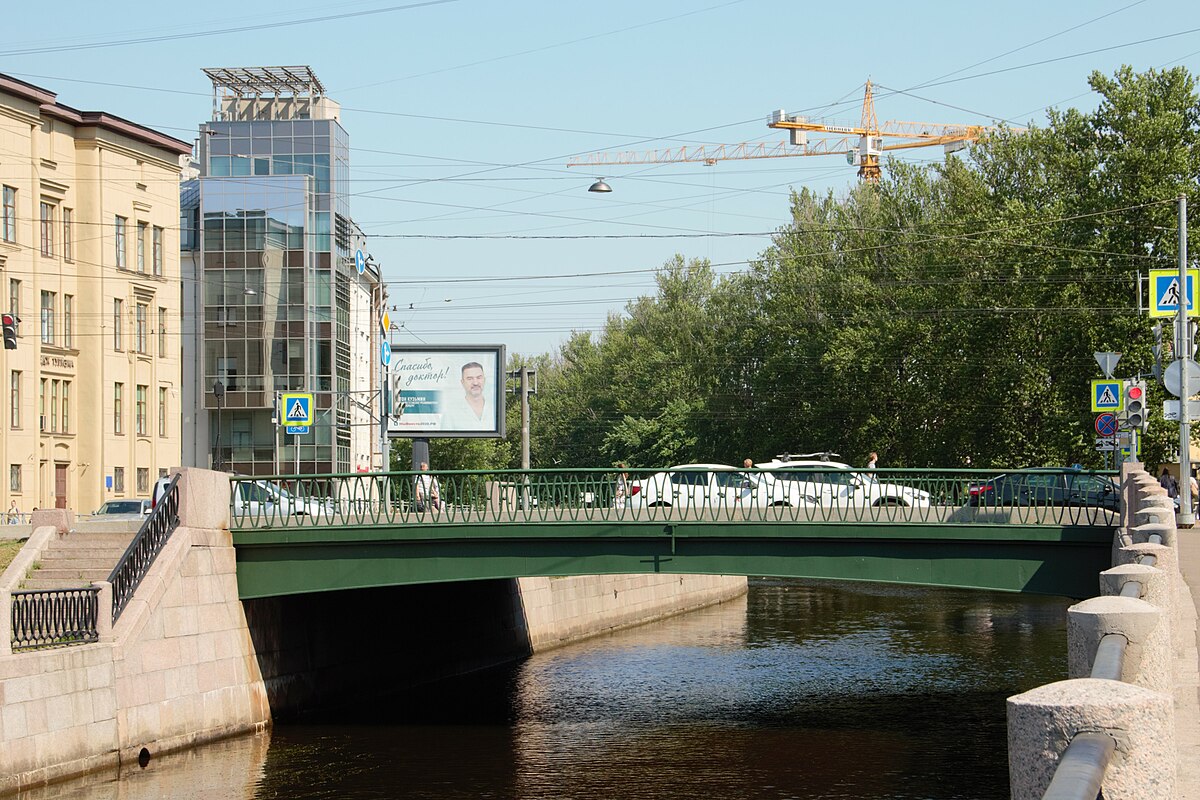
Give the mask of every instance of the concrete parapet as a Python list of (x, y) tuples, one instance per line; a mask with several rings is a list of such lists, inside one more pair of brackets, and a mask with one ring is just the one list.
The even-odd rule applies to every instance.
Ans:
[(73, 510), (65, 509), (52, 508), (35, 510), (31, 515), (31, 523), (34, 529), (43, 526), (51, 526), (60, 534), (67, 534), (75, 526), (75, 516)]
[(1062, 755), (1076, 733), (1098, 731), (1112, 735), (1117, 747), (1102, 784), (1105, 800), (1176, 800), (1176, 754), (1172, 696), (1118, 681), (1083, 678), (1052, 683), (1009, 698), (1007, 704), (1010, 795), (1013, 800), (1041, 800)]
[(1171, 507), (1161, 506), (1151, 506), (1136, 510), (1133, 514), (1133, 520), (1135, 524), (1142, 524), (1148, 522), (1160, 522), (1173, 524), (1175, 519), (1175, 510), (1173, 504)]
[(29, 539), (16, 555), (13, 560), (0, 576), (0, 587), (12, 590), (17, 590), (34, 563), (38, 561), (42, 552), (56, 535), (56, 528), (48, 525), (35, 528)]
[(1158, 535), (1161, 539), (1161, 543), (1167, 545), (1173, 545), (1177, 529), (1175, 523), (1171, 521), (1152, 521), (1135, 526), (1129, 529), (1135, 543), (1148, 542), (1151, 535)]
[(230, 515), (230, 481), (227, 473), (195, 468), (183, 468), (171, 471), (180, 473), (180, 488), (179, 525), (191, 528), (225, 530), (229, 529)]
[(1157, 508), (1163, 508), (1173, 512), (1174, 508), (1174, 502), (1164, 493), (1160, 494), (1152, 494), (1138, 493), (1136, 502), (1138, 510), (1145, 510)]
[(1100, 640), (1107, 634), (1122, 634), (1128, 641), (1121, 677), (1122, 681), (1158, 691), (1170, 691), (1172, 676), (1170, 627), (1163, 610), (1143, 600), (1113, 596), (1091, 598), (1068, 608), (1068, 675), (1073, 678), (1083, 678), (1090, 675)]
[(98, 589), (98, 605), (97, 632), (100, 642), (113, 642), (113, 623), (112, 618), (113, 598), (112, 583), (107, 581), (93, 581), (92, 586)]
[(1100, 586), (1101, 594), (1107, 596), (1118, 596), (1125, 584), (1131, 581), (1139, 583), (1141, 587), (1140, 599), (1144, 600), (1159, 608), (1166, 608), (1171, 601), (1171, 589), (1167, 574), (1154, 567), (1140, 564), (1122, 564), (1100, 573)]
[(1116, 563), (1121, 564), (1139, 563), (1140, 558), (1147, 555), (1155, 556), (1154, 567), (1168, 573), (1173, 573), (1177, 571), (1177, 556), (1174, 548), (1163, 544), (1139, 543), (1118, 548)]

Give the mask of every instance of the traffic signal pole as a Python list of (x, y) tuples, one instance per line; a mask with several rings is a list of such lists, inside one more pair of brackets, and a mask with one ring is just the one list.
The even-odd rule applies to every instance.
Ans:
[(1193, 287), (1192, 292), (1188, 292), (1187, 237), (1187, 198), (1182, 194), (1178, 199), (1178, 239), (1179, 282), (1181, 299), (1178, 304), (1177, 321), (1178, 328), (1176, 341), (1178, 346), (1176, 355), (1180, 364), (1180, 401), (1179, 508), (1177, 518), (1177, 526), (1191, 528), (1195, 523), (1191, 485), (1189, 398), (1191, 394), (1190, 389), (1189, 365), (1192, 355), (1188, 315), (1189, 299), (1200, 287)]

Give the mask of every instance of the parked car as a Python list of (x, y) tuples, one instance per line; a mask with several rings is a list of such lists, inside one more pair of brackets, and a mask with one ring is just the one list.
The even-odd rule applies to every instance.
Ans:
[(277, 484), (261, 480), (247, 481), (234, 481), (234, 489), (232, 503), (232, 512), (235, 517), (310, 516), (331, 515), (333, 510), (333, 502), (313, 497), (298, 497)]
[(1120, 497), (1117, 485), (1105, 476), (1090, 474), (1074, 468), (1051, 468), (1005, 473), (968, 487), (968, 504), (976, 507), (1031, 506), (1084, 506), (1101, 508), (1113, 511), (1119, 510)]
[(857, 470), (845, 463), (829, 460), (824, 456), (832, 454), (806, 454), (799, 456), (780, 454), (770, 461), (756, 464), (767, 483), (766, 493), (769, 504), (799, 504), (813, 497), (823, 506), (847, 506), (851, 505), (880, 506), (928, 507), (931, 503), (929, 492), (898, 484), (881, 482), (872, 471)]
[(150, 501), (145, 499), (123, 499), (104, 502), (94, 513), (97, 516), (102, 516), (108, 519), (113, 519), (117, 517), (132, 518), (139, 518), (150, 512)]
[(720, 464), (687, 464), (674, 466), (646, 478), (632, 481), (630, 485), (631, 503), (648, 506), (678, 506), (682, 507), (750, 505), (754, 503), (754, 491), (758, 482), (732, 466)]

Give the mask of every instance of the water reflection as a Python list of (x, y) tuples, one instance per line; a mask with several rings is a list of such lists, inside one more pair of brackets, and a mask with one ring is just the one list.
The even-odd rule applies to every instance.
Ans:
[[(532, 657), (509, 670), (438, 685), (421, 694), (276, 727), (268, 745), (265, 737), (215, 745), (173, 761), (159, 758), (148, 770), (121, 776), (121, 797), (145, 787), (151, 774), (163, 783), (155, 797), (170, 797), (172, 787), (203, 787), (206, 800), (229, 798), (644, 798), (1007, 798), (1004, 698), (1065, 675), (1065, 601), (1039, 597), (856, 584), (758, 580), (747, 598)], [(91, 800), (116, 796), (112, 783), (55, 795)]]

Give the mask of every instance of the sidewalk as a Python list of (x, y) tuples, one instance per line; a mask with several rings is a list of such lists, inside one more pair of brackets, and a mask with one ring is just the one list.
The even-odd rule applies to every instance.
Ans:
[(1184, 583), (1179, 591), (1190, 592), (1192, 604), (1181, 603), (1181, 618), (1175, 621), (1178, 629), (1183, 635), (1180, 641), (1174, 642), (1176, 679), (1176, 733), (1178, 752), (1178, 797), (1182, 800), (1200, 800), (1200, 632), (1196, 623), (1200, 615), (1200, 527), (1178, 530), (1177, 547), (1180, 573)]

